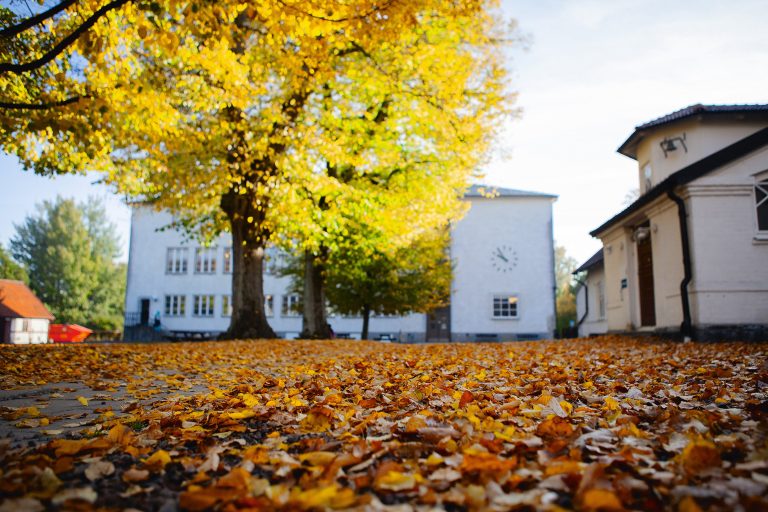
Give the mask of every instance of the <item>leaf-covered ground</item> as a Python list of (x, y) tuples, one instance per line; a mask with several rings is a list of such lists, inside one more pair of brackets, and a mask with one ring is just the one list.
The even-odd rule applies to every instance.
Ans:
[(363, 342), (253, 341), (169, 344), (0, 347), (0, 436), (0, 511), (56, 509), (221, 510), (323, 509), (460, 510), (768, 510), (768, 346), (757, 344), (679, 344), (605, 337), (591, 340), (493, 344), (402, 345)]

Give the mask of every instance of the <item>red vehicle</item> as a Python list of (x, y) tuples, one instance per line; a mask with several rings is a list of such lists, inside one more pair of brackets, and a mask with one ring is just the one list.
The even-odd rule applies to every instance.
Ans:
[(93, 331), (85, 327), (75, 324), (51, 324), (49, 328), (49, 332), (48, 336), (50, 340), (56, 343), (71, 342), (83, 342)]

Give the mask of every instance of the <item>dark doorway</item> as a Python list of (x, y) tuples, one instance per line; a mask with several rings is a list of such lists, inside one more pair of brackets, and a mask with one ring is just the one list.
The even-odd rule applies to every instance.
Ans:
[(450, 307), (446, 306), (435, 310), (427, 315), (426, 341), (431, 342), (446, 342), (450, 341)]
[(150, 303), (150, 299), (140, 299), (140, 325), (149, 325)]
[[(636, 231), (637, 243), (638, 271), (638, 282), (641, 324), (643, 326), (656, 326), (655, 311), (654, 284), (652, 250), (650, 231), (650, 227), (647, 222)], [(639, 233), (643, 233), (642, 237)]]

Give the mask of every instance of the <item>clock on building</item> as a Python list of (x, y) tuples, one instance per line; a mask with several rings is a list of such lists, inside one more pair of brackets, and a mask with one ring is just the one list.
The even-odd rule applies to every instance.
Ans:
[(506, 272), (511, 271), (517, 266), (518, 258), (516, 251), (510, 245), (499, 245), (492, 250), (491, 257), (492, 264), (495, 269), (500, 272)]

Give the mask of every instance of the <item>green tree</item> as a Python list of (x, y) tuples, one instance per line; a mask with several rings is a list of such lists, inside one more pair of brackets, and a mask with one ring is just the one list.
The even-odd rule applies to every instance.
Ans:
[(446, 229), (434, 230), (395, 252), (381, 251), (366, 255), (349, 251), (335, 253), (326, 268), (327, 296), (330, 306), (340, 314), (362, 316), (363, 321), (361, 338), (366, 339), (369, 334), (369, 322), (371, 314), (402, 315), (416, 312), (427, 313), (448, 303), (450, 296), (452, 265), (447, 255), (448, 233)]
[(10, 243), (10, 249), (14, 258), (24, 264), (30, 276), (30, 287), (52, 312), (58, 322), (80, 324), (98, 329), (116, 329), (121, 327), (126, 279), (125, 265), (114, 263), (119, 254), (119, 240), (115, 234), (115, 226), (108, 221), (104, 207), (100, 201), (92, 199), (85, 204), (76, 204), (73, 200), (58, 198), (55, 202), (45, 201), (37, 206), (39, 214), (27, 217), (20, 225), (15, 226), (16, 232)]
[(25, 269), (15, 261), (12, 258), (6, 249), (0, 245), (0, 279), (5, 279), (18, 280), (28, 284), (29, 280), (28, 275)]
[(562, 336), (565, 330), (571, 326), (571, 322), (576, 320), (575, 284), (572, 273), (578, 267), (578, 262), (572, 257), (567, 255), (565, 247), (557, 245), (555, 248), (555, 273), (557, 289), (556, 294), (557, 324), (556, 326), (558, 334)]

